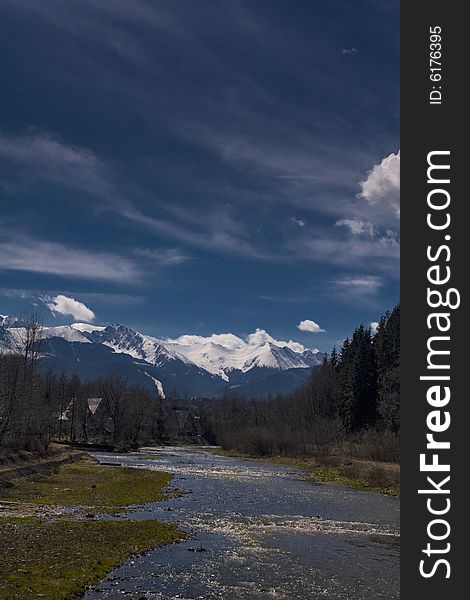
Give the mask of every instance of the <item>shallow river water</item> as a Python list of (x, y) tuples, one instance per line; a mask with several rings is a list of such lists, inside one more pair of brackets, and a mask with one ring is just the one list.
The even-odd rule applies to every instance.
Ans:
[(272, 599), (391, 600), (399, 598), (399, 505), (397, 499), (378, 494), (353, 490), (337, 485), (304, 481), (304, 472), (287, 467), (218, 456), (204, 449), (192, 447), (163, 447), (120, 456), (104, 454), (94, 455), (102, 462), (168, 471), (175, 475), (172, 485), (189, 493), (167, 501), (146, 505), (132, 513), (131, 518), (157, 518), (163, 521), (177, 521), (191, 536), (187, 541), (166, 546), (129, 561), (111, 573), (100, 585), (86, 593), (83, 600), (115, 600), (120, 599), (157, 600), (182, 599), (267, 600)]

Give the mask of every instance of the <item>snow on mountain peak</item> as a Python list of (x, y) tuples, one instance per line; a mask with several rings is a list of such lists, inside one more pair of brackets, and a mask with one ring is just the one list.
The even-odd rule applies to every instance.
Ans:
[(309, 356), (305, 356), (307, 349), (301, 344), (292, 340), (286, 341), (276, 339), (263, 329), (258, 329), (243, 339), (231, 333), (214, 334), (210, 336), (184, 335), (174, 339), (168, 339), (161, 341), (166, 347), (170, 347), (210, 373), (221, 376), (225, 380), (229, 379), (227, 373), (232, 370), (238, 370), (246, 372), (255, 367), (263, 367), (283, 369), (312, 367), (315, 362), (314, 356), (319, 350), (309, 350)]
[[(266, 342), (270, 343), (281, 348), (287, 347), (297, 353), (303, 353), (306, 349), (301, 343), (292, 341), (292, 340), (287, 341), (277, 340), (271, 336), (268, 332), (263, 329), (257, 328), (255, 332), (247, 336), (248, 342), (255, 345), (262, 344)], [(318, 350), (314, 350), (314, 352), (318, 352)]]
[[(90, 343), (90, 340), (83, 336), (81, 332), (73, 329), (69, 326), (58, 326), (56, 327), (43, 327), (41, 331), (41, 338), (44, 339), (58, 337), (70, 342)], [(14, 347), (20, 347), (23, 345), (26, 338), (26, 328), (21, 326), (19, 327), (9, 327), (7, 331), (11, 337), (11, 341)]]
[(86, 332), (90, 333), (96, 331), (102, 331), (107, 328), (104, 326), (97, 326), (86, 323), (73, 323), (70, 327), (80, 332)]
[(64, 339), (70, 342), (91, 343), (81, 332), (74, 329), (68, 326), (59, 326), (55, 327), (44, 327), (42, 331), (42, 338), (59, 337)]
[[(230, 372), (235, 371), (246, 373), (254, 368), (267, 368), (281, 370), (300, 368), (309, 368), (319, 363), (321, 355), (317, 349), (307, 349), (299, 342), (276, 339), (263, 329), (257, 329), (252, 333), (243, 337), (230, 333), (219, 333), (208, 336), (184, 335), (174, 339), (160, 339), (140, 333), (123, 325), (100, 326), (77, 322), (69, 326), (45, 327), (42, 334), (44, 338), (60, 337), (69, 342), (92, 343), (100, 344), (110, 347), (114, 352), (128, 354), (134, 358), (160, 367), (170, 362), (177, 361), (197, 367), (213, 375), (217, 375), (226, 381), (230, 381)], [(20, 327), (8, 329), (14, 337), (21, 337)]]

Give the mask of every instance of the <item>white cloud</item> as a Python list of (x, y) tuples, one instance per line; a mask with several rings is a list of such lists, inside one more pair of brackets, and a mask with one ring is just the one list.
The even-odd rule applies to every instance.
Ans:
[(375, 227), (373, 223), (359, 219), (355, 218), (344, 218), (339, 220), (335, 224), (335, 226), (340, 227), (344, 227), (349, 230), (351, 234), (356, 235), (366, 235), (372, 237), (375, 235)]
[(297, 326), (298, 329), (302, 331), (314, 333), (324, 332), (325, 330), (320, 327), (315, 321), (308, 319), (300, 321), (300, 322)]
[(377, 329), (379, 325), (379, 323), (377, 322), (371, 322), (370, 325), (372, 335), (375, 335), (377, 333)]
[(267, 331), (263, 329), (257, 328), (255, 332), (247, 336), (248, 345), (261, 345), (267, 342), (280, 347), (287, 347), (296, 352), (303, 352), (306, 348), (301, 344), (297, 342), (290, 340), (288, 341), (278, 340), (271, 336)]
[(262, 344), (266, 342), (273, 342), (274, 338), (264, 329), (257, 328), (254, 333), (250, 334), (247, 339), (249, 344), (257, 345)]
[(357, 54), (360, 52), (354, 47), (350, 48), (343, 48), (342, 50), (342, 54), (347, 55), (353, 54)]
[[(275, 340), (275, 345), (277, 345), (281, 347), (287, 347), (295, 352), (300, 353), (304, 352), (307, 349), (303, 345), (297, 342), (290, 340), (288, 342), (284, 342), (277, 340)], [(318, 352), (318, 349), (314, 348), (315, 349), (310, 349), (314, 352)]]
[(294, 223), (300, 227), (305, 227), (306, 223), (304, 219), (298, 218), (294, 216), (293, 215), (290, 219), (290, 221)]
[(361, 190), (359, 196), (365, 199), (372, 205), (380, 204), (388, 206), (394, 210), (397, 217), (400, 213), (400, 151), (396, 154), (393, 153), (383, 159), (379, 165), (375, 165), (368, 175), (366, 180), (360, 182)]
[(67, 316), (71, 316), (75, 319), (81, 321), (90, 322), (94, 320), (95, 316), (94, 312), (83, 303), (65, 295), (59, 295), (47, 299), (46, 306), (55, 314), (59, 314)]

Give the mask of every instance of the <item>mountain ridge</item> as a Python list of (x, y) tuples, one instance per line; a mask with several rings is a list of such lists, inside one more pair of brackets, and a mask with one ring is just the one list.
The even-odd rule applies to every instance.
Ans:
[[(122, 324), (98, 325), (77, 322), (70, 325), (42, 328), (41, 365), (56, 371), (61, 370), (71, 374), (76, 373), (86, 380), (114, 371), (124, 372), (130, 381), (146, 387), (155, 387), (162, 397), (166, 395), (217, 396), (227, 389), (237, 389), (240, 393), (258, 397), (289, 390), (307, 378), (310, 369), (322, 361), (324, 355), (319, 351), (306, 348), (298, 342), (277, 340), (261, 328), (243, 338), (230, 333), (208, 336), (184, 335), (174, 339), (162, 339), (144, 334)], [(4, 316), (0, 326), (0, 348), (11, 352), (21, 341), (23, 328), (12, 318)]]

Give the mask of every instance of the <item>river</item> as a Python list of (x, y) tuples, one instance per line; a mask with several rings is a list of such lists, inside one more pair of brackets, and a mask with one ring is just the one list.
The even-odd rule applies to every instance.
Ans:
[(346, 600), (391, 600), (399, 598), (399, 500), (384, 495), (349, 489), (339, 485), (306, 481), (302, 471), (288, 467), (219, 456), (198, 447), (160, 447), (126, 455), (94, 454), (102, 462), (168, 471), (174, 474), (172, 485), (188, 493), (173, 499), (140, 507), (130, 514), (133, 519), (156, 518), (163, 521), (176, 521), (192, 536), (186, 541), (166, 546), (129, 561), (115, 570), (94, 589), (86, 593), (83, 600), (171, 600), (221, 599), (228, 600), (290, 600), (313, 599)]

